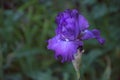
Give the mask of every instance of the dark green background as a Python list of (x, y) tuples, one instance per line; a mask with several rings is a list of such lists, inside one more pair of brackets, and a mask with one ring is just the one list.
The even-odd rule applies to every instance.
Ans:
[(55, 23), (55, 16), (60, 12), (65, 10), (66, 9), (73, 9), (75, 8), (79, 10), (79, 12), (87, 18), (90, 24), (90, 29), (96, 28), (100, 30), (101, 31), (101, 35), (106, 39), (106, 43), (102, 46), (94, 39), (88, 41), (84, 41), (84, 46), (85, 52), (82, 57), (82, 61), (80, 70), (81, 76), (81, 80), (120, 80), (120, 25), (120, 0), (5, 0), (1, 0), (0, 3), (0, 76), (1, 80), (76, 80), (76, 74), (73, 67), (71, 63), (62, 63), (58, 61), (55, 60), (54, 56), (54, 52), (49, 50), (46, 48), (47, 44), (47, 40), (51, 38), (55, 35), (55, 28), (57, 27)]

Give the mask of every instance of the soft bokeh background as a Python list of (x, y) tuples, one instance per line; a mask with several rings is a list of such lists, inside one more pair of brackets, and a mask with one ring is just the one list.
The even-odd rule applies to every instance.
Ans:
[(54, 57), (54, 52), (49, 50), (46, 48), (47, 44), (47, 40), (55, 35), (54, 31), (56, 27), (55, 20), (55, 16), (60, 12), (65, 10), (66, 9), (74, 9), (74, 8), (78, 9), (80, 13), (84, 15), (88, 20), (90, 24), (90, 29), (96, 28), (101, 30), (102, 35), (106, 40), (105, 46), (101, 46), (96, 40), (93, 39), (88, 41), (83, 42), (86, 44), (84, 46), (85, 52), (82, 57), (82, 61), (80, 70), (81, 74), (81, 80), (120, 80), (120, 5), (120, 0), (0, 0), (0, 80), (76, 80), (76, 74), (72, 64), (70, 63), (59, 63), (61, 62), (55, 60)]

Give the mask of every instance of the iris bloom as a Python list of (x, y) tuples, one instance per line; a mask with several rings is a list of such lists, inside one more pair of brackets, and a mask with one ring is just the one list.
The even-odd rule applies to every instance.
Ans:
[(51, 50), (55, 51), (55, 58), (58, 59), (59, 59), (60, 56), (61, 58), (61, 62), (72, 61), (74, 58), (74, 54), (76, 54), (78, 49), (82, 47), (83, 45), (83, 41), (86, 40), (95, 38), (100, 44), (104, 44), (105, 40), (100, 36), (100, 31), (96, 29), (90, 30), (88, 30), (89, 24), (87, 20), (83, 15), (79, 14), (77, 10), (76, 9), (70, 10), (68, 9), (63, 12), (59, 13), (56, 17), (56, 21), (57, 27), (55, 33), (56, 31), (56, 35), (52, 38), (48, 40), (48, 44), (47, 48)]

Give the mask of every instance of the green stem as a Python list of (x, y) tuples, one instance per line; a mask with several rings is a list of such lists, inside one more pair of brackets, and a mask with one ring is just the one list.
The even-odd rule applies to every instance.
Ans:
[(79, 70), (81, 61), (82, 53), (83, 55), (84, 51), (83, 49), (80, 53), (79, 49), (78, 51), (74, 56), (75, 59), (72, 61), (74, 69), (75, 69), (77, 77), (78, 80), (80, 80), (80, 74)]

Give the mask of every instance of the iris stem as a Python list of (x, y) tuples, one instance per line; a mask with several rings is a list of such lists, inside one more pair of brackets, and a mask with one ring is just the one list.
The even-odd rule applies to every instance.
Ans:
[(80, 70), (79, 72), (80, 67), (82, 54), (84, 53), (84, 50), (80, 51), (78, 49), (78, 51), (74, 56), (74, 60), (72, 62), (74, 68), (76, 72), (77, 78), (78, 80), (82, 80), (80, 78)]

